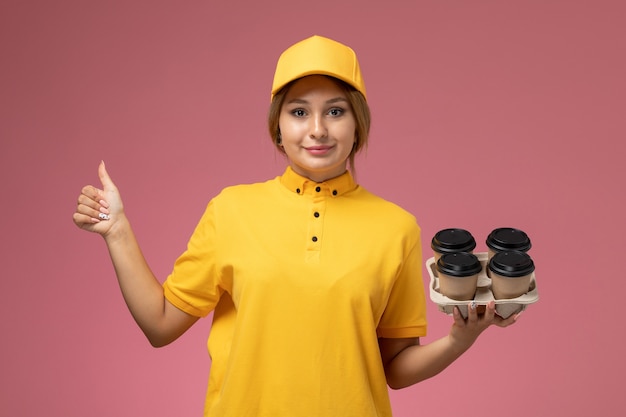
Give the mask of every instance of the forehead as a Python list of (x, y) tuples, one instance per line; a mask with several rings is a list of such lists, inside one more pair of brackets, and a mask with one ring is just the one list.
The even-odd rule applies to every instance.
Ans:
[(332, 98), (346, 98), (346, 92), (340, 81), (328, 76), (320, 75), (311, 75), (299, 79), (293, 82), (286, 95), (286, 102), (295, 98), (300, 98), (307, 97), (311, 98), (332, 96)]

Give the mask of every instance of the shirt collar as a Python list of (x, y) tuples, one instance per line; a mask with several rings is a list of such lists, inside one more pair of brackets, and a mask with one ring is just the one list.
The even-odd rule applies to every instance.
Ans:
[(357, 186), (349, 170), (337, 177), (325, 181), (321, 183), (317, 183), (296, 173), (289, 165), (280, 178), (280, 183), (293, 193), (300, 195), (326, 195), (335, 197), (340, 196), (355, 189)]

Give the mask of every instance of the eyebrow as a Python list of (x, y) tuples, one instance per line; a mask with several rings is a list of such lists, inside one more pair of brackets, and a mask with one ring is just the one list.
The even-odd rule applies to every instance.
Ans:
[[(340, 102), (346, 102), (347, 104), (348, 100), (346, 98), (342, 97), (338, 97), (327, 100), (325, 103), (328, 104), (332, 104)], [(301, 99), (297, 98), (295, 98), (288, 101), (287, 104), (308, 104), (310, 103), (306, 100)]]

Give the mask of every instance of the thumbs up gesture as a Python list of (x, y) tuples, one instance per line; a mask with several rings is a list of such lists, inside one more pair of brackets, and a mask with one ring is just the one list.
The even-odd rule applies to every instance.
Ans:
[(98, 174), (102, 187), (101, 189), (90, 185), (83, 187), (79, 196), (77, 208), (73, 216), (73, 221), (79, 228), (100, 234), (104, 236), (112, 230), (117, 222), (123, 215), (123, 206), (120, 193), (107, 172), (104, 162), (101, 162), (98, 168)]

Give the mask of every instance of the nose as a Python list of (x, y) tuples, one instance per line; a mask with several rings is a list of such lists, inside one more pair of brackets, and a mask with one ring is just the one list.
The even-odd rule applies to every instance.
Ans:
[(311, 139), (321, 139), (327, 137), (328, 133), (324, 119), (323, 115), (318, 114), (311, 118), (310, 135)]

